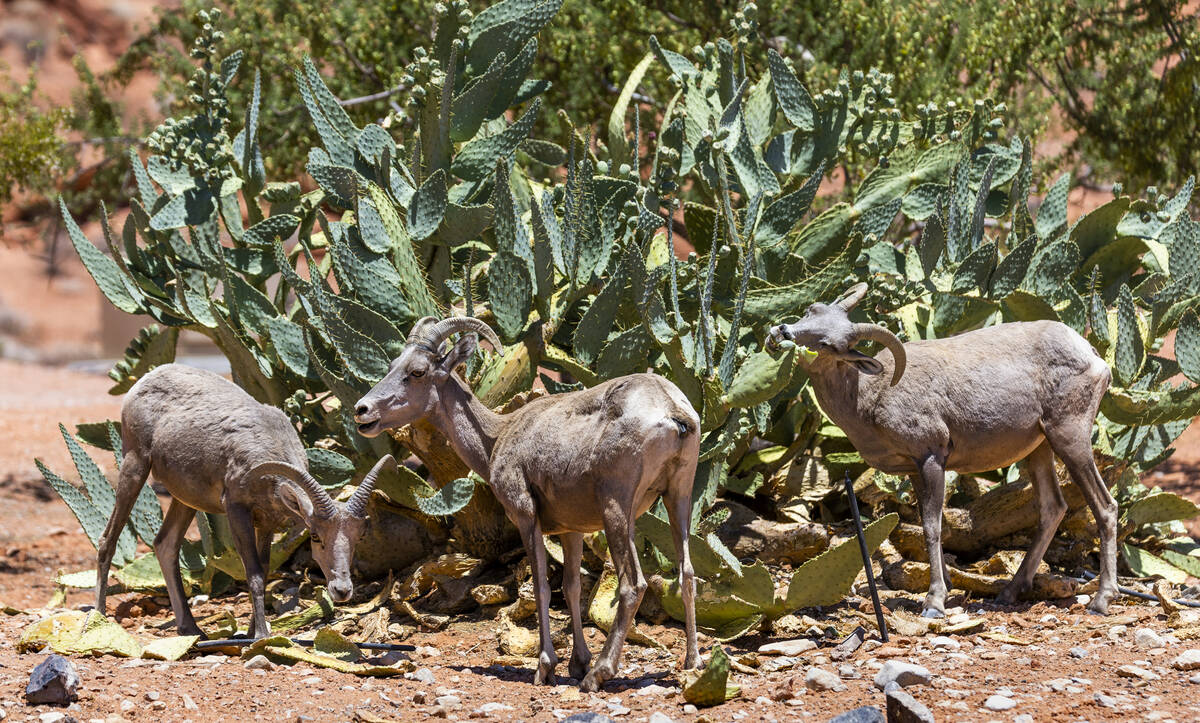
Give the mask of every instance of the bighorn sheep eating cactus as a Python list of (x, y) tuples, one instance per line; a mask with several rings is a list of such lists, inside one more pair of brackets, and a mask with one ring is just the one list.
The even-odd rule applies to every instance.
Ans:
[[(439, 321), (427, 316), (416, 323), (400, 356), (392, 362), (388, 375), (356, 404), (355, 419), (365, 437), (426, 418), (446, 437), (464, 462), (487, 482), (520, 533), (532, 568), (540, 632), (540, 655), (534, 683), (553, 683), (557, 657), (551, 640), (547, 556), (542, 534), (559, 534), (564, 552), (563, 588), (572, 619), (573, 645), (569, 671), (585, 691), (594, 691), (617, 671), (621, 649), (647, 584), (641, 571), (634, 542), (634, 520), (664, 495), (676, 548), (686, 620), (686, 668), (698, 665), (694, 604), (694, 576), (688, 548), (692, 487), (699, 451), (699, 418), (683, 394), (669, 381), (647, 373), (615, 378), (589, 389), (539, 398), (508, 414), (496, 414), (483, 405), (453, 371), (475, 351), (478, 332), (499, 352), (501, 343), (486, 323), (461, 316)], [(618, 609), (613, 627), (595, 664), (588, 668), (591, 655), (583, 635), (580, 605), (580, 566), (584, 533), (603, 529), (619, 580)], [(442, 344), (455, 332), (466, 332), (447, 350)]]
[[(867, 284), (857, 284), (832, 304), (813, 303), (799, 322), (770, 328), (770, 344), (788, 339), (817, 353), (808, 370), (817, 400), (828, 417), (844, 431), (867, 463), (883, 472), (911, 475), (918, 500), (931, 568), (930, 588), (922, 610), (925, 617), (943, 616), (948, 576), (941, 550), (941, 525), (946, 469), (968, 474), (990, 471), (1025, 459), (1039, 504), (1039, 527), (1020, 567), (998, 598), (1007, 605), (1031, 587), (1034, 574), (1067, 508), (1055, 476), (1054, 455), (1059, 456), (1089, 505), (1098, 525), (1100, 541), (1100, 585), (1088, 608), (1103, 614), (1116, 591), (1116, 539), (1117, 507), (1095, 465), (1091, 442), (1092, 425), (1111, 378), (1110, 369), (1081, 336), (1062, 323), (1047, 321), (1004, 323), (944, 339), (902, 342), (881, 325), (851, 322), (847, 314), (867, 293)], [(874, 340), (884, 347), (875, 359), (854, 350), (855, 343)]]
[(349, 572), (354, 550), (365, 524), (366, 505), (381, 467), (391, 461), (390, 454), (376, 464), (347, 502), (336, 502), (307, 471), (306, 452), (293, 425), (281, 410), (257, 402), (241, 388), (213, 373), (173, 364), (158, 367), (136, 382), (123, 402), (121, 431), (124, 453), (113, 512), (98, 545), (97, 610), (104, 612), (107, 576), (117, 542), (148, 474), (164, 486), (173, 497), (153, 546), (165, 580), (179, 633), (201, 634), (187, 604), (180, 575), (179, 552), (186, 531), (196, 511), (227, 514), (235, 548), (244, 563), (253, 609), (250, 636), (257, 638), (271, 634), (265, 618), (264, 587), (273, 531), (290, 521), (300, 522), (311, 532), (312, 554), (325, 576), (330, 596), (339, 603), (348, 600), (354, 591)]

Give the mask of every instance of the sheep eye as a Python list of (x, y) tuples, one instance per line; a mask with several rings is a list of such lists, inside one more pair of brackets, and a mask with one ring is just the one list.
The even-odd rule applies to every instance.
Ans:
[(412, 377), (417, 378), (423, 377), (426, 371), (420, 370), (413, 370), (409, 373)]
[(319, 545), (322, 544), (319, 536), (314, 533), (310, 533), (310, 543)]

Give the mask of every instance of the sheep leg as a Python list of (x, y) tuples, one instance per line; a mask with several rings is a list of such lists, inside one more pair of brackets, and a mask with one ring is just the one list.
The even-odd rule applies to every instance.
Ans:
[(106, 613), (106, 592), (109, 570), (121, 532), (124, 530), (132, 509), (149, 473), (150, 464), (135, 451), (130, 451), (124, 455), (121, 467), (113, 511), (97, 546), (98, 554), (97, 586), (96, 591), (96, 610), (102, 614)]
[(614, 623), (599, 657), (582, 682), (581, 690), (585, 692), (596, 692), (604, 682), (610, 679), (616, 674), (623, 645), (647, 585), (635, 552), (634, 537), (634, 527), (629, 505), (622, 505), (611, 499), (605, 503), (603, 512), (605, 533), (618, 578), (618, 605)]
[(999, 595), (997, 599), (1000, 604), (1010, 605), (1016, 602), (1019, 596), (1031, 588), (1036, 571), (1068, 507), (1055, 476), (1053, 454), (1048, 442), (1044, 442), (1027, 457), (1030, 475), (1039, 506), (1039, 525), (1033, 541), (1014, 577)]
[(195, 510), (173, 498), (154, 542), (154, 551), (162, 572), (175, 618), (177, 629), (180, 635), (203, 635), (194, 618), (187, 602), (180, 573), (179, 551), (187, 529), (195, 514)]
[(272, 530), (261, 530), (257, 532), (258, 558), (265, 575), (269, 576), (271, 569), (271, 561), (270, 557), (274, 533)]
[(584, 636), (580, 605), (581, 584), (580, 575), (583, 541), (582, 533), (567, 533), (560, 536), (564, 557), (563, 592), (571, 617), (573, 638), (571, 658), (569, 664), (569, 673), (572, 678), (581, 681), (586, 674), (592, 656)]
[(251, 638), (257, 639), (269, 636), (270, 630), (265, 614), (265, 575), (259, 559), (255, 531), (250, 510), (241, 505), (230, 505), (227, 510), (227, 515), (235, 549), (241, 558), (245, 569), (247, 583), (252, 604), (252, 619), (249, 633)]
[(530, 563), (539, 625), (540, 645), (539, 660), (534, 679), (534, 685), (542, 684), (555, 685), (554, 670), (558, 661), (551, 637), (549, 610), (550, 592), (549, 588), (547, 555), (541, 530), (540, 522), (534, 514), (517, 523)]
[(931, 453), (922, 460), (918, 460), (919, 475), (913, 478), (916, 489), (930, 566), (930, 586), (922, 611), (922, 616), (928, 618), (942, 618), (944, 614), (948, 575), (942, 552), (941, 532), (945, 490), (944, 461), (937, 453)]
[(1092, 613), (1104, 614), (1117, 592), (1116, 575), (1116, 549), (1118, 508), (1096, 466), (1090, 439), (1092, 418), (1088, 417), (1046, 426), (1046, 435), (1053, 450), (1064, 463), (1071, 477), (1083, 494), (1097, 523), (1100, 541), (1100, 565), (1099, 588), (1087, 607)]
[(683, 669), (691, 669), (699, 666), (699, 659), (695, 613), (695, 577), (689, 549), (689, 535), (692, 509), (690, 495), (690, 488), (696, 470), (694, 461), (674, 477), (667, 492), (666, 507), (676, 550), (681, 596), (685, 612), (686, 649)]

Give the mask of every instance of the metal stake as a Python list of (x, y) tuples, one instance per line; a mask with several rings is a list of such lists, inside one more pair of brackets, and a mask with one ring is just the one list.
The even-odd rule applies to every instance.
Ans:
[(847, 493), (864, 566), (882, 642), (888, 642), (889, 638), (885, 619), (882, 611), (870, 556), (867, 548), (863, 526), (853, 487), (853, 483), (847, 470), (844, 481)]

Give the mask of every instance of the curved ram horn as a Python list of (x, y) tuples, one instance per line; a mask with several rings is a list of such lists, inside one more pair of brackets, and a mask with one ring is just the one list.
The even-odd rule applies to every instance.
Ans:
[(426, 334), (425, 339), (432, 343), (433, 348), (438, 349), (443, 341), (451, 335), (458, 332), (474, 332), (479, 334), (488, 341), (497, 353), (503, 353), (503, 346), (494, 331), (484, 322), (472, 317), (451, 317), (436, 323)]
[(414, 344), (428, 339), (429, 335), (428, 327), (437, 323), (437, 318), (428, 316), (420, 319), (414, 323), (407, 338), (407, 343)]
[(256, 466), (248, 473), (246, 485), (250, 487), (258, 479), (265, 476), (275, 476), (285, 478), (297, 484), (306, 492), (313, 504), (315, 512), (318, 516), (328, 518), (336, 515), (336, 505), (333, 499), (314, 477), (305, 470), (284, 462), (266, 462)]
[(897, 384), (904, 372), (906, 365), (906, 353), (902, 342), (889, 330), (879, 325), (867, 323), (855, 323), (852, 329), (852, 337), (855, 341), (866, 340), (878, 342), (891, 351), (894, 359), (894, 368), (891, 385)]
[(854, 285), (840, 296), (834, 303), (845, 311), (849, 311), (855, 307), (862, 299), (866, 294), (868, 290), (868, 286), (865, 282), (861, 282)]
[(388, 454), (383, 456), (365, 476), (354, 493), (345, 504), (345, 509), (348, 514), (354, 517), (364, 517), (366, 512), (366, 506), (369, 500), (371, 493), (375, 488), (378, 476), (385, 465), (395, 465), (396, 463), (392, 455)]

